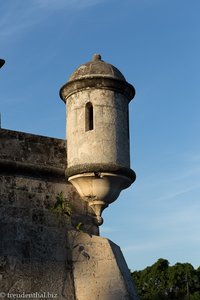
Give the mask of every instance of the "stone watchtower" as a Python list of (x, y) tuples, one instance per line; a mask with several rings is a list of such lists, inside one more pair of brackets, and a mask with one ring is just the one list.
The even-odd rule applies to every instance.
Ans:
[(135, 173), (130, 168), (129, 133), (129, 121), (128, 106), (135, 93), (134, 87), (127, 82), (122, 74), (116, 67), (101, 60), (100, 54), (95, 54), (92, 61), (82, 65), (72, 74), (68, 81), (60, 90), (60, 96), (67, 105), (67, 167), (66, 174), (68, 179), (74, 186), (83, 200), (87, 201), (89, 206), (92, 208), (96, 216), (95, 221), (100, 226), (103, 222), (101, 215), (103, 209), (116, 200), (122, 190), (130, 186), (135, 181)]
[[(58, 139), (19, 132), (0, 128), (0, 299), (16, 298), (41, 298), (61, 300), (138, 300), (135, 288), (128, 268), (119, 247), (108, 239), (99, 236), (99, 226), (103, 221), (101, 214), (104, 208), (117, 199), (121, 191), (131, 185), (135, 179), (135, 173), (130, 168), (129, 137), (128, 105), (135, 93), (133, 86), (128, 83), (117, 68), (101, 60), (100, 55), (94, 55), (93, 60), (79, 67), (60, 90), (60, 96), (67, 105), (67, 141)], [(5, 62), (0, 60), (0, 68)]]

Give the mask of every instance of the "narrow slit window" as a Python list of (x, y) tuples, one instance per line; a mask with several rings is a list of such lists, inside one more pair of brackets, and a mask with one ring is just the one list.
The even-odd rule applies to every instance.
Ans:
[(93, 111), (93, 106), (91, 102), (89, 102), (86, 104), (85, 113), (85, 127), (86, 131), (89, 131), (94, 129), (94, 123), (93, 116), (94, 118), (93, 114), (94, 116)]

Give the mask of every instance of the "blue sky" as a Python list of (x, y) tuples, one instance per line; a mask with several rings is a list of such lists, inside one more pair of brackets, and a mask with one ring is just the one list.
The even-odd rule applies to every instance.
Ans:
[(200, 107), (200, 62), (199, 58), (200, 48), (200, 2), (196, 0), (119, 0), (0, 0), (0, 57), (5, 59), (6, 63), (0, 71), (0, 109), (2, 117), (2, 127), (10, 129), (59, 138), (65, 138), (65, 105), (59, 98), (59, 90), (77, 66), (90, 60), (94, 53), (101, 53), (103, 59), (119, 68), (126, 78), (136, 89), (136, 96), (130, 105), (131, 164), (137, 175), (137, 180), (130, 188), (122, 192), (117, 201), (104, 212), (104, 224), (101, 228), (101, 235), (109, 238), (121, 247), (130, 269), (141, 269), (153, 263), (160, 257), (168, 259), (172, 265), (177, 262), (190, 262), (196, 267), (200, 265), (200, 180), (200, 141), (199, 137), (200, 127), (199, 111)]

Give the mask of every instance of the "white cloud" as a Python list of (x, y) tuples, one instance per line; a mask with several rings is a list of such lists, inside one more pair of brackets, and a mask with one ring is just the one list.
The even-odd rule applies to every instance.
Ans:
[(99, 3), (105, 1), (103, 0), (64, 0), (34, 0), (35, 3), (40, 7), (44, 9), (60, 9), (65, 8), (76, 9), (80, 9), (95, 5)]
[(160, 201), (169, 200), (177, 197), (188, 193), (196, 190), (200, 189), (200, 184), (196, 184), (194, 185), (193, 185), (186, 187), (179, 188), (179, 190), (175, 190), (167, 193), (162, 197), (157, 200), (158, 201)]
[(29, 28), (38, 23), (38, 22), (41, 18), (41, 16), (37, 15), (36, 12), (36, 8), (35, 6), (27, 5), (21, 5), (17, 2), (10, 4), (9, 5), (9, 0), (7, 6), (4, 6), (4, 7), (1, 12), (0, 25), (0, 37), (3, 38), (9, 37), (14, 37), (15, 35), (23, 32), (29, 30)]
[(72, 10), (76, 10), (84, 9), (88, 7), (97, 5), (105, 0), (59, 0), (31, 0), (22, 3), (18, 1), (14, 2), (10, 0), (7, 0), (3, 7), (1, 7), (0, 18), (0, 38), (15, 38), (17, 34), (21, 34), (26, 32), (33, 27), (52, 14), (59, 10), (66, 9), (66, 14)]
[[(194, 159), (193, 163), (190, 163), (190, 167), (185, 170), (180, 170), (178, 173), (171, 177), (171, 181), (178, 181), (182, 180), (187, 179), (190, 177), (196, 176), (200, 175), (200, 169), (199, 165), (196, 165), (197, 162), (200, 162), (195, 160)], [(184, 161), (186, 162), (183, 162), (183, 165), (186, 164), (184, 165), (188, 164), (188, 161)], [(194, 158), (197, 159), (197, 158), (198, 157)], [(193, 164), (194, 162), (195, 164), (195, 165)]]

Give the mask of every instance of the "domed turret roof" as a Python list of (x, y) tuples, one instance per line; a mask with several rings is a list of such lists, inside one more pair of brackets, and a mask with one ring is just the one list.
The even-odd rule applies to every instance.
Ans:
[(133, 86), (127, 82), (125, 78), (121, 72), (117, 68), (110, 64), (101, 60), (101, 55), (95, 54), (92, 61), (79, 66), (73, 73), (68, 80), (66, 84), (61, 87), (60, 92), (60, 96), (63, 101), (66, 102), (67, 98), (73, 94), (86, 89), (103, 89), (112, 90), (120, 93), (124, 95), (129, 101), (133, 98), (135, 94), (135, 90)]
[(125, 77), (122, 74), (117, 68), (110, 64), (101, 60), (101, 55), (99, 54), (94, 54), (93, 56), (93, 60), (82, 65), (78, 67), (70, 77), (68, 81), (69, 82), (85, 78), (102, 77), (110, 78), (119, 80), (126, 81)]

